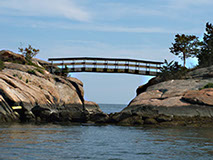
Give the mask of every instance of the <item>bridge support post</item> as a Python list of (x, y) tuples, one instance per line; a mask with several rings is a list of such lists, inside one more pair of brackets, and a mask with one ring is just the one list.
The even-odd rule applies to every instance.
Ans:
[(115, 64), (114, 72), (118, 72), (118, 62), (116, 60), (115, 62), (114, 66)]
[(73, 63), (72, 67), (73, 65), (73, 69), (72, 69), (74, 73), (75, 69), (75, 61), (73, 59), (72, 63), (73, 61), (72, 65)]
[(92, 68), (93, 73), (94, 72), (98, 71), (97, 70), (97, 65), (96, 67), (97, 61), (94, 61), (93, 65), (95, 66)]
[(125, 73), (128, 73), (129, 71), (129, 61), (126, 61), (125, 64)]
[(51, 61), (51, 64), (50, 73), (53, 73), (53, 61)]
[(136, 61), (135, 68), (135, 73), (138, 74), (139, 73), (139, 69), (138, 64)]
[(108, 68), (108, 61), (105, 60), (103, 72), (107, 72)]
[(84, 71), (86, 70), (86, 61), (84, 59), (82, 65), (83, 63), (83, 66), (81, 70)]
[(146, 75), (150, 75), (150, 64), (147, 64), (146, 62)]
[(62, 64), (61, 73), (62, 77), (64, 73), (63, 74), (64, 70), (64, 60), (62, 60)]

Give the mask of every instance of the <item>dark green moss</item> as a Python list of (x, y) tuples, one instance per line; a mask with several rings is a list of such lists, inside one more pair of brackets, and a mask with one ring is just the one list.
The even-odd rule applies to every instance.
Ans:
[(4, 63), (1, 59), (0, 62), (0, 71), (4, 69)]
[(207, 84), (202, 88), (201, 89), (209, 88), (213, 88), (213, 83), (209, 83)]

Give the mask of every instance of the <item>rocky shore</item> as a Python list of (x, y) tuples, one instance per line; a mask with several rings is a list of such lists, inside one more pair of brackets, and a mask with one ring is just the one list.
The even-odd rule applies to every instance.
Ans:
[(50, 63), (37, 59), (33, 59), (32, 64), (29, 66), (23, 56), (9, 51), (0, 51), (0, 58), (4, 63), (4, 69), (0, 73), (0, 123), (11, 122), (37, 122), (41, 123), (54, 122), (70, 123), (75, 122), (124, 125), (140, 125), (171, 126), (178, 125), (209, 126), (213, 126), (213, 88), (202, 88), (209, 83), (213, 83), (213, 66), (206, 68), (197, 69), (188, 73), (185, 78), (178, 80), (163, 81), (158, 77), (153, 78), (146, 84), (137, 88), (137, 96), (132, 100), (128, 106), (118, 113), (113, 113), (108, 115), (102, 112), (97, 104), (93, 102), (88, 102), (84, 100), (84, 95), (83, 84), (79, 79), (51, 74), (49, 71), (50, 67)]
[(137, 95), (124, 110), (111, 116), (115, 123), (123, 125), (181, 125), (204, 126), (213, 126), (213, 88), (207, 88), (203, 89), (204, 86), (210, 83), (213, 83), (213, 66), (209, 66), (211, 67), (205, 68), (197, 69), (193, 71), (189, 72), (185, 78), (180, 80), (171, 80), (163, 82), (162, 83), (158, 76), (152, 79), (145, 85), (139, 87), (137, 91)]
[(0, 51), (0, 58), (4, 63), (4, 69), (0, 73), (0, 123), (9, 122), (86, 122), (93, 118), (97, 114), (100, 116), (106, 116), (100, 109), (96, 103), (92, 102), (88, 102), (84, 100), (84, 96), (83, 83), (79, 80), (75, 78), (59, 76), (51, 74), (48, 70), (49, 63), (42, 61), (38, 59), (33, 59), (33, 64), (31, 65), (26, 64), (25, 58), (21, 55), (8, 51)]

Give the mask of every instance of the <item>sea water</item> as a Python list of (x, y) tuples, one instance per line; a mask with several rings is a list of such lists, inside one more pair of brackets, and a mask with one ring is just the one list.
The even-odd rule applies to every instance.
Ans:
[[(72, 125), (59, 125), (49, 124), (43, 125), (21, 124), (8, 124), (6, 125), (0, 125), (0, 159), (5, 160), (15, 159), (18, 160), (41, 160), (45, 159), (50, 160), (85, 160), (89, 159), (94, 160), (155, 160), (160, 159), (185, 160), (208, 160), (213, 159), (213, 128), (201, 128), (179, 127), (165, 127), (161, 128), (147, 127), (129, 127), (110, 125), (103, 125), (101, 126), (84, 124)], [(112, 111), (120, 111), (124, 105), (100, 105), (102, 109), (107, 112)]]

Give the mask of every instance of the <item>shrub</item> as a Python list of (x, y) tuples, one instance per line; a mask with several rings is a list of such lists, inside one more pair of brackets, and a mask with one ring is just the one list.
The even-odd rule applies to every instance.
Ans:
[(201, 89), (209, 88), (213, 88), (213, 83), (209, 83), (207, 84), (202, 88)]
[(188, 69), (185, 67), (183, 67), (176, 62), (172, 61), (169, 64), (167, 60), (165, 60), (165, 66), (164, 66), (160, 69), (161, 71), (161, 73), (159, 73), (160, 78), (164, 81), (174, 79), (181, 79), (185, 77), (187, 72), (188, 72)]
[(62, 76), (63, 76), (67, 77), (69, 73), (69, 69), (68, 69), (67, 65), (64, 66), (66, 67), (62, 69)]
[(68, 77), (69, 75), (69, 69), (65, 64), (65, 67), (63, 68), (58, 68), (58, 67), (54, 69), (53, 73), (56, 75), (65, 76), (63, 77)]
[(27, 63), (31, 63), (32, 58), (37, 55), (40, 50), (38, 49), (33, 48), (31, 45), (27, 45), (29, 46), (24, 49), (25, 48), (17, 48), (19, 49), (19, 53), (20, 52), (24, 55), (25, 59), (29, 62)]

